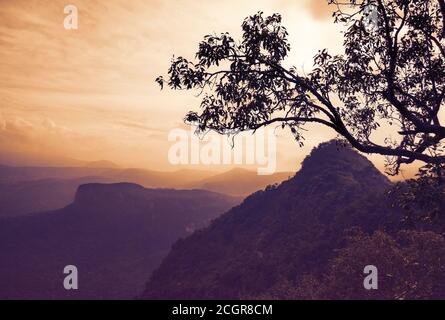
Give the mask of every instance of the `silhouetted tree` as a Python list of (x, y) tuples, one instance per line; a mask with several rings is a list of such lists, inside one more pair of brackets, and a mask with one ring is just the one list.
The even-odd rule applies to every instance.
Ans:
[[(213, 130), (222, 134), (232, 134), (276, 123), (289, 128), (300, 145), (303, 139), (303, 126), (308, 123), (316, 123), (329, 127), (360, 151), (371, 154), (380, 154), (388, 157), (388, 168), (391, 174), (397, 174), (401, 165), (418, 160), (431, 165), (439, 170), (445, 162), (445, 156), (441, 147), (445, 134), (445, 129), (439, 118), (445, 92), (445, 0), (353, 0), (343, 1), (327, 0), (332, 5), (334, 22), (345, 24), (344, 45), (344, 55), (330, 55), (327, 50), (321, 50), (316, 54), (312, 71), (306, 74), (294, 67), (287, 68), (284, 62), (289, 52), (288, 32), (281, 24), (282, 20), (279, 13), (266, 17), (260, 12), (245, 19), (242, 25), (242, 39), (236, 42), (228, 33), (205, 36), (198, 49), (195, 62), (179, 57), (173, 58), (167, 80), (160, 76), (156, 80), (162, 87), (165, 83), (172, 89), (198, 89), (203, 98), (200, 112), (189, 112), (185, 118), (186, 122), (198, 124), (198, 130)], [(388, 126), (396, 128), (391, 138), (388, 130)], [(370, 23), (371, 12), (375, 21)]]

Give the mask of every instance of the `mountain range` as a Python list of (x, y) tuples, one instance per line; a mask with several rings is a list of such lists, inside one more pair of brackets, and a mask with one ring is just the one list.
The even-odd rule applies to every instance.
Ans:
[(150, 188), (203, 189), (223, 193), (241, 198), (268, 185), (282, 181), (288, 177), (290, 173), (278, 173), (268, 176), (259, 176), (255, 172), (243, 169), (235, 169), (222, 173), (216, 173), (209, 171), (190, 170), (186, 169), (172, 172), (162, 172), (139, 169), (128, 169), (116, 167), (111, 163), (104, 161), (98, 161), (83, 167), (20, 167), (0, 166), (0, 217), (16, 216), (34, 212), (52, 210), (62, 208), (73, 201), (76, 190), (81, 184), (98, 182), (103, 183), (113, 183), (126, 182), (135, 183)]
[[(73, 203), (62, 209), (0, 220), (0, 251), (2, 255), (0, 262), (0, 299), (131, 299), (141, 292), (151, 272), (168, 252), (172, 243), (209, 223), (209, 221), (238, 203), (238, 199), (209, 191), (195, 190), (146, 189), (139, 185), (127, 183), (117, 184), (84, 184), (79, 187)], [(65, 265), (75, 265), (79, 272), (79, 292), (65, 291), (62, 285), (64, 276), (63, 271)]]
[[(74, 180), (71, 188), (80, 183), (72, 203), (62, 209), (0, 219), (0, 298), (13, 299), (133, 299), (379, 299), (445, 299), (445, 250), (444, 225), (408, 224), (404, 209), (395, 206), (387, 190), (393, 190), (394, 184), (378, 171), (371, 162), (350, 147), (332, 141), (320, 145), (303, 161), (301, 170), (292, 177), (280, 183), (273, 183), (243, 199), (211, 191), (199, 190), (150, 189), (134, 183), (85, 183), (75, 175), (89, 173), (91, 179), (110, 179), (110, 175), (94, 175), (102, 170), (113, 173), (117, 180), (140, 176), (131, 170), (116, 168), (79, 168), (67, 171), (57, 168), (47, 168), (45, 172), (28, 168), (0, 167), (2, 183), (22, 183), (25, 176), (37, 198), (45, 199), (45, 193), (59, 194), (50, 187), (45, 191), (40, 185), (42, 175), (57, 180)], [(196, 184), (203, 188), (222, 188), (237, 194), (242, 186), (256, 185), (248, 177), (257, 177), (242, 171), (234, 170), (222, 175), (203, 174)], [(63, 289), (63, 267), (74, 264), (79, 270), (79, 290), (67, 291)], [(364, 290), (364, 266), (378, 267), (379, 290)], [(166, 175), (146, 173), (147, 181), (159, 183)], [(15, 198), (13, 192), (3, 197), (22, 201), (26, 198)], [(196, 177), (195, 172), (184, 171), (184, 177)], [(194, 182), (190, 180), (189, 188), (193, 188)]]
[[(210, 226), (176, 242), (158, 269), (154, 271), (145, 291), (141, 296), (142, 299), (230, 299), (255, 298), (269, 294), (285, 284), (291, 287), (300, 286), (304, 279), (320, 279), (339, 249), (345, 245), (345, 233), (355, 228), (366, 234), (372, 234), (379, 230), (398, 230), (402, 213), (390, 207), (386, 192), (391, 186), (390, 181), (377, 170), (370, 161), (348, 147), (339, 147), (335, 141), (318, 146), (304, 161), (301, 170), (292, 178), (280, 184), (255, 193), (245, 199), (241, 205), (233, 208), (212, 222)], [(353, 272), (363, 273), (363, 267)], [(358, 282), (362, 287), (363, 278)]]

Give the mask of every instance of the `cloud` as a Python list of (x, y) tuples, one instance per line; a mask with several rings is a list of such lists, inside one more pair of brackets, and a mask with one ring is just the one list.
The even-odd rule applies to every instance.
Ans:
[(64, 153), (68, 156), (83, 159), (107, 159), (123, 163), (138, 163), (150, 165), (147, 158), (153, 159), (157, 169), (165, 169), (169, 165), (166, 156), (168, 146), (167, 135), (170, 129), (177, 128), (191, 129), (180, 121), (188, 111), (197, 109), (200, 102), (193, 93), (160, 91), (153, 79), (166, 72), (172, 54), (193, 57), (199, 41), (209, 32), (229, 32), (239, 39), (241, 31), (240, 25), (245, 17), (261, 10), (267, 13), (280, 12), (289, 31), (293, 48), (289, 61), (298, 67), (312, 63), (312, 58), (319, 48), (330, 46), (329, 41), (336, 43), (332, 26), (314, 19), (326, 16), (324, 5), (317, 0), (229, 0), (225, 1), (189, 0), (166, 1), (158, 0), (75, 0), (79, 10), (79, 30), (70, 32), (63, 28), (63, 8), (70, 1), (60, 0), (47, 1), (37, 0), (0, 0), (0, 104), (5, 116), (0, 118), (0, 148), (40, 150), (50, 153)]
[(0, 131), (0, 139), (3, 145), (7, 143), (8, 145), (20, 143), (21, 144), (31, 142), (35, 132), (35, 126), (27, 120), (17, 117), (11, 119), (7, 119), (0, 115), (0, 124), (1, 122)]
[(90, 143), (97, 140), (93, 137), (78, 133), (64, 126), (56, 124), (52, 119), (48, 118), (41, 119), (40, 121), (30, 120), (16, 116), (7, 116), (0, 114), (0, 147), (1, 151), (16, 152), (38, 152), (57, 155), (67, 154), (74, 155), (82, 150), (78, 147), (88, 142)]

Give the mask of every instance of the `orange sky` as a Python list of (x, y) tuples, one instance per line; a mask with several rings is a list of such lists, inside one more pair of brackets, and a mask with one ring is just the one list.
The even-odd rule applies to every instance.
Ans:
[[(65, 30), (63, 26), (65, 1), (0, 0), (0, 153), (40, 154), (49, 157), (61, 156), (89, 161), (103, 159), (111, 160), (124, 166), (142, 167), (160, 170), (173, 170), (166, 157), (171, 143), (166, 139), (171, 129), (183, 127), (182, 119), (186, 112), (197, 107), (200, 101), (192, 93), (161, 91), (154, 81), (157, 75), (165, 74), (172, 54), (193, 57), (199, 41), (208, 33), (230, 32), (235, 36), (239, 35), (241, 22), (246, 16), (261, 10), (268, 14), (276, 12), (283, 14), (283, 22), (289, 31), (292, 50), (287, 63), (310, 71), (313, 56), (319, 49), (328, 48), (333, 52), (340, 52), (342, 40), (339, 26), (332, 24), (330, 14), (323, 0), (291, 0), (257, 1), (245, 0), (213, 1), (145, 0), (70, 1), (79, 8), (79, 30)], [(316, 126), (307, 135), (306, 146), (300, 150), (286, 132), (278, 132), (278, 169), (295, 171), (304, 157), (313, 146), (334, 136), (329, 130)]]

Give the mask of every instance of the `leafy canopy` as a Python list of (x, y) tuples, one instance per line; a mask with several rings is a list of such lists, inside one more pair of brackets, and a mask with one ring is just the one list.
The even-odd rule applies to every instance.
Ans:
[[(388, 172), (398, 174), (401, 165), (419, 160), (429, 165), (433, 174), (439, 173), (445, 163), (442, 146), (445, 133), (440, 117), (445, 91), (445, 0), (356, 0), (340, 1), (328, 0), (333, 9), (334, 22), (344, 24), (344, 54), (332, 55), (325, 49), (316, 54), (312, 71), (306, 74), (294, 67), (286, 68), (284, 62), (291, 48), (288, 39), (288, 33), (279, 14), (266, 16), (261, 12), (246, 18), (242, 24), (242, 37), (238, 42), (227, 33), (216, 35), (206, 35), (200, 45), (193, 62), (183, 57), (174, 57), (168, 72), (168, 78), (159, 77), (155, 80), (163, 87), (166, 83), (172, 89), (198, 90), (202, 98), (200, 110), (188, 112), (185, 122), (197, 124), (200, 131), (212, 130), (222, 134), (231, 134), (275, 124), (290, 128), (297, 141), (302, 144), (305, 124), (314, 123), (329, 127), (359, 151), (387, 156)], [(375, 13), (374, 28), (369, 28), (370, 12)], [(386, 137), (379, 141), (375, 136)]]

